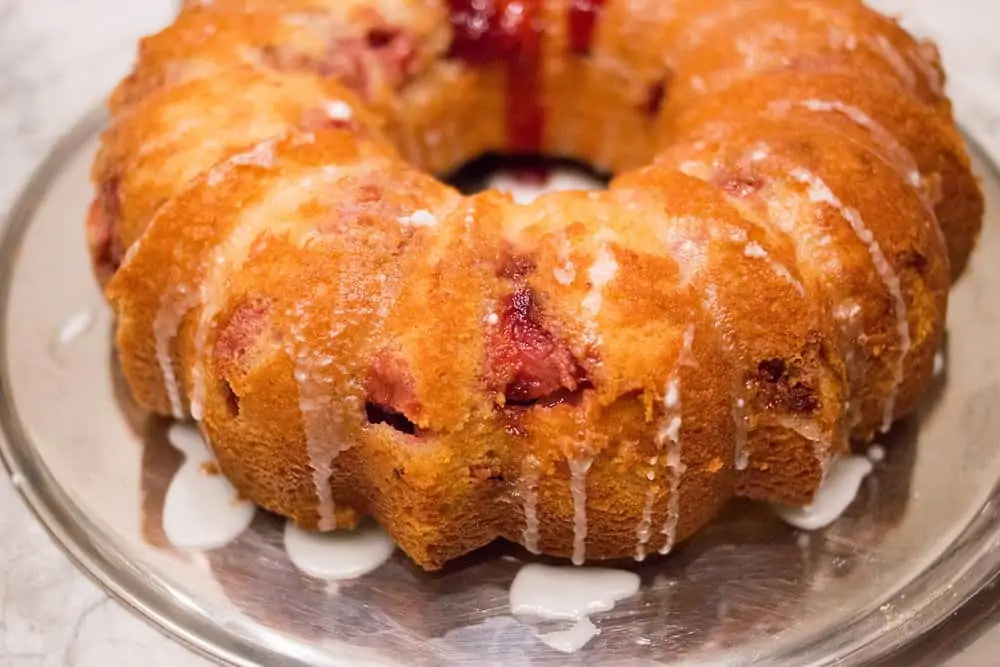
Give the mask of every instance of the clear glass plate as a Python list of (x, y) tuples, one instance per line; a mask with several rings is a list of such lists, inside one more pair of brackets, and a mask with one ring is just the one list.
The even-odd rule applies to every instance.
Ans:
[(777, 520), (768, 508), (741, 502), (669, 558), (625, 565), (642, 576), (642, 592), (592, 619), (602, 632), (576, 655), (557, 653), (536, 638), (553, 624), (510, 617), (507, 594), (514, 574), (529, 555), (500, 543), (430, 576), (411, 565), (400, 552), (372, 574), (333, 587), (295, 571), (282, 549), (280, 520), (262, 513), (239, 539), (223, 548), (197, 553), (174, 550), (164, 539), (160, 518), (166, 486), (181, 460), (165, 438), (167, 421), (145, 415), (130, 402), (113, 359), (110, 315), (89, 273), (82, 223), (91, 193), (87, 175), (104, 117), (96, 112), (70, 134), (31, 182), (12, 214), (0, 257), (0, 411), (2, 455), (26, 501), (70, 555), (112, 593), (169, 633), (214, 658), (239, 664), (336, 665), (381, 664), (423, 665), (454, 664), (749, 664), (767, 665), (858, 664), (889, 654), (941, 622), (985, 584), (1000, 565), (1000, 329), (1000, 178), (982, 150), (972, 149), (987, 194), (989, 216), (976, 258), (952, 296), (945, 366), (919, 414), (882, 441), (889, 454), (868, 479), (848, 512), (830, 528), (813, 534), (798, 533)]

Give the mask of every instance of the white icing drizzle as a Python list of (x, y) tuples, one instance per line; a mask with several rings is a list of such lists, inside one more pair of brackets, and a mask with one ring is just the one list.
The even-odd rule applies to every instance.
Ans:
[(825, 438), (820, 426), (815, 420), (792, 415), (776, 415), (775, 422), (781, 427), (796, 433), (812, 443), (814, 454), (824, 473), (829, 462), (829, 454), (831, 447), (830, 441)]
[(524, 548), (534, 554), (538, 554), (539, 523), (537, 510), (538, 500), (539, 472), (540, 462), (535, 456), (528, 454), (522, 464), (521, 483), (519, 492), (523, 503), (523, 510), (525, 521), (525, 526), (522, 534)]
[(532, 616), (550, 620), (574, 621), (574, 626), (568, 629), (540, 635), (539, 639), (556, 650), (569, 653), (579, 650), (601, 631), (588, 619), (592, 614), (609, 611), (620, 601), (635, 595), (639, 590), (641, 579), (634, 573), (618, 569), (590, 567), (581, 568), (552, 566), (532, 563), (522, 567), (515, 577), (510, 590), (510, 611), (517, 616)]
[(568, 285), (572, 284), (576, 276), (576, 268), (572, 261), (572, 245), (570, 241), (564, 234), (560, 233), (560, 237), (557, 250), (557, 258), (559, 263), (553, 270), (553, 275), (557, 282), (563, 285)]
[[(200, 422), (204, 417), (204, 403), (206, 390), (204, 376), (205, 356), (211, 352), (207, 348), (207, 341), (213, 321), (224, 301), (226, 292), (224, 276), (232, 268), (238, 268), (249, 251), (249, 247), (258, 237), (267, 223), (259, 219), (256, 224), (243, 224), (234, 229), (228, 238), (216, 246), (206, 264), (206, 274), (199, 287), (197, 303), (202, 306), (195, 334), (195, 359), (191, 369), (190, 411), (193, 418)], [(169, 322), (175, 325), (169, 335), (169, 340), (172, 340), (186, 310), (175, 319), (171, 318)]]
[(233, 165), (255, 165), (266, 168), (273, 166), (275, 161), (275, 150), (276, 142), (273, 138), (258, 143), (250, 150), (233, 155), (208, 171), (206, 179), (206, 184), (211, 187), (219, 184)]
[(551, 648), (564, 653), (574, 653), (582, 648), (595, 636), (599, 633), (599, 629), (592, 623), (588, 617), (583, 617), (567, 629), (549, 632), (538, 636), (541, 641)]
[(861, 332), (861, 306), (854, 299), (849, 299), (836, 306), (833, 310), (833, 316), (838, 325), (840, 335), (844, 348), (844, 357), (847, 374), (848, 385), (852, 390), (846, 405), (846, 420), (849, 428), (853, 428), (860, 419), (860, 402), (854, 391), (864, 373), (864, 369), (857, 340)]
[(712, 170), (710, 166), (702, 161), (692, 160), (686, 160), (679, 163), (677, 169), (686, 175), (706, 182), (711, 180), (712, 176)]
[[(671, 250), (680, 270), (680, 287), (686, 287), (704, 267), (706, 259), (704, 246), (677, 233), (672, 224), (665, 227), (664, 240)], [(746, 387), (734, 376), (731, 388), (732, 401), (730, 411), (735, 429), (734, 456), (736, 470), (744, 470), (749, 464), (749, 454), (747, 450)], [(726, 359), (736, 364), (736, 346), (732, 332), (728, 329), (724, 312), (719, 303), (718, 293), (715, 282), (709, 282), (703, 289), (703, 307), (711, 316)]]
[(201, 119), (196, 117), (188, 117), (170, 122), (169, 128), (153, 136), (147, 136), (139, 146), (137, 151), (133, 154), (133, 158), (143, 158), (148, 156), (152, 153), (163, 149), (177, 146), (185, 134), (199, 126)]
[[(634, 558), (637, 562), (642, 562), (646, 556), (646, 546), (651, 536), (652, 530), (652, 513), (658, 487), (657, 485), (651, 484), (645, 493), (645, 497), (643, 510), (640, 522), (636, 528), (637, 543)], [(649, 479), (651, 482), (655, 480), (655, 474), (651, 470)]]
[(345, 530), (328, 533), (319, 533), (302, 530), (289, 521), (284, 529), (284, 546), (291, 563), (303, 573), (315, 578), (337, 581), (357, 578), (378, 568), (390, 558), (396, 547), (390, 536), (375, 523), (365, 522), (354, 530)]
[(748, 430), (746, 422), (747, 418), (746, 413), (746, 400), (743, 396), (742, 388), (737, 384), (735, 391), (736, 395), (731, 406), (731, 413), (736, 428), (735, 439), (735, 461), (734, 463), (736, 470), (741, 471), (747, 469), (749, 462), (749, 453), (747, 447), (747, 434)]
[(607, 243), (613, 237), (613, 233), (606, 229), (600, 229), (596, 236), (600, 243), (596, 258), (587, 271), (590, 288), (581, 305), (589, 320), (588, 325), (588, 337), (591, 343), (598, 346), (603, 342), (598, 330), (597, 319), (601, 309), (604, 289), (614, 278), (618, 272), (619, 266), (611, 249)]
[[(248, 212), (229, 236), (215, 247), (205, 263), (205, 274), (198, 291), (199, 299), (202, 306), (195, 334), (195, 358), (191, 368), (190, 413), (199, 422), (204, 416), (205, 383), (203, 365), (211, 353), (207, 343), (210, 330), (220, 307), (225, 303), (226, 290), (225, 277), (231, 269), (241, 266), (254, 242), (265, 232), (277, 233), (291, 228), (291, 222), (273, 214), (274, 209), (294, 208), (307, 198), (318, 177), (329, 183), (349, 174), (378, 167), (375, 161), (344, 166), (328, 165), (317, 172), (308, 174), (294, 183), (287, 183), (271, 195), (268, 209)], [(333, 459), (342, 446), (332, 436), (335, 411), (325, 382), (313, 378), (315, 369), (333, 361), (324, 359), (313, 359), (309, 350), (299, 351), (289, 348), (287, 352), (294, 362), (294, 375), (299, 387), (299, 401), (306, 433), (307, 447), (319, 502), (320, 530), (330, 530), (336, 527), (335, 514), (329, 483)], [(293, 330), (294, 340), (285, 344), (304, 343), (301, 328), (304, 324), (301, 318), (294, 318)], [(170, 341), (177, 334), (175, 325), (172, 331), (166, 326), (162, 338)]]
[(183, 419), (185, 415), (179, 384), (172, 358), (172, 344), (181, 323), (186, 313), (197, 304), (197, 295), (191, 292), (183, 285), (179, 285), (175, 293), (163, 297), (161, 305), (154, 320), (154, 333), (156, 357), (160, 369), (172, 414), (175, 419)]
[(131, 264), (135, 257), (138, 253), (142, 246), (142, 242), (152, 225), (147, 225), (140, 235), (138, 236), (126, 250), (122, 260), (119, 270), (126, 267)]
[(347, 103), (341, 100), (335, 100), (327, 102), (324, 106), (324, 110), (331, 119), (339, 121), (350, 121), (353, 117), (353, 111)]
[(874, 443), (869, 446), (866, 452), (866, 456), (871, 463), (876, 464), (883, 462), (885, 458), (886, 454), (885, 448), (877, 443)]
[(916, 76), (914, 72), (900, 53), (895, 47), (884, 35), (879, 33), (873, 36), (866, 36), (865, 40), (891, 67), (907, 88), (911, 92), (916, 90)]
[(904, 361), (910, 349), (911, 342), (906, 304), (898, 277), (871, 231), (867, 227), (856, 209), (846, 206), (837, 198), (824, 181), (815, 174), (803, 168), (794, 168), (790, 173), (792, 178), (808, 186), (810, 199), (814, 202), (826, 204), (836, 209), (849, 224), (856, 235), (867, 247), (875, 269), (895, 303), (896, 327), (900, 342), (900, 352), (894, 372), (894, 389), (886, 398), (883, 409), (882, 431), (887, 431), (893, 421), (896, 395), (904, 377)]
[[(195, 420), (202, 421), (205, 391), (202, 365), (209, 328), (224, 295), (224, 286), (220, 285), (223, 276), (230, 266), (238, 266), (246, 255), (250, 245), (273, 222), (269, 216), (257, 214), (250, 224), (244, 223), (233, 230), (229, 236), (215, 247), (204, 265), (206, 270), (198, 291), (199, 301), (191, 302), (186, 293), (188, 287), (182, 287), (182, 299), (176, 302), (164, 300), (161, 310), (168, 307), (175, 310), (187, 304), (183, 312), (164, 315), (164, 329), (161, 333), (166, 345), (172, 341), (187, 310), (199, 303), (203, 305), (195, 335), (195, 359), (191, 369), (190, 412)], [(244, 165), (253, 164), (265, 167), (273, 166), (275, 159), (275, 140), (267, 140), (259, 143), (250, 150), (233, 156), (213, 167), (206, 178), (206, 182), (210, 187), (218, 184), (234, 165)], [(311, 176), (302, 181), (306, 188), (313, 183)]]
[(749, 241), (744, 248), (744, 255), (751, 258), (761, 259), (768, 264), (774, 273), (787, 282), (803, 297), (806, 293), (803, 284), (793, 276), (784, 264), (775, 260), (761, 245), (753, 241)]
[(88, 310), (76, 313), (67, 319), (59, 330), (56, 339), (57, 344), (61, 346), (69, 345), (86, 333), (92, 328), (95, 321), (95, 316), (93, 311)]
[[(681, 384), (680, 373), (682, 366), (690, 361), (695, 330), (694, 324), (688, 324), (684, 331), (682, 345), (670, 376), (665, 385), (663, 401), (663, 414), (655, 441), (658, 448), (662, 451), (666, 448), (666, 454), (663, 459), (668, 471), (669, 492), (666, 517), (662, 530), (666, 541), (659, 551), (662, 555), (670, 552), (676, 540), (676, 531), (680, 515), (680, 486), (687, 466), (682, 462), (682, 444), (680, 438), (680, 431), (682, 424)], [(639, 562), (645, 558), (645, 546), (649, 538), (648, 525), (643, 528), (643, 523), (648, 521), (644, 511), (643, 520), (640, 524), (639, 537), (635, 557)], [(647, 506), (651, 508), (651, 500), (657, 489), (654, 485), (647, 492)]]
[[(766, 196), (762, 198), (767, 208), (767, 219), (783, 233), (797, 240), (796, 253), (798, 260), (802, 247), (808, 248), (808, 261), (818, 265), (825, 274), (838, 275), (842, 268), (833, 244), (833, 239), (828, 235), (818, 235), (807, 226), (798, 225), (799, 212), (785, 203), (785, 198)], [(679, 163), (678, 168), (684, 174), (710, 183), (714, 173), (713, 167), (701, 161), (689, 161)], [(757, 142), (744, 158), (752, 162), (760, 162), (772, 156), (770, 148), (765, 142)], [(739, 197), (729, 197), (730, 201), (739, 209), (741, 205)], [(700, 141), (693, 145), (698, 150), (704, 150), (704, 141)], [(720, 133), (725, 127), (720, 125), (714, 128)]]
[(426, 227), (435, 227), (438, 223), (437, 218), (429, 211), (425, 209), (418, 209), (408, 216), (399, 217), (398, 222), (403, 226)]
[(911, 58), (924, 77), (933, 94), (937, 96), (943, 96), (944, 92), (944, 83), (941, 74), (933, 65), (929, 57), (925, 55), (926, 51), (934, 49), (933, 45), (926, 43), (922, 43), (907, 50)]
[[(191, 416), (197, 421), (201, 421), (204, 417), (205, 383), (202, 368), (203, 361), (210, 324), (216, 313), (217, 303), (206, 299), (206, 286), (204, 282), (200, 288), (202, 308), (195, 334), (195, 359), (191, 369), (191, 387), (189, 400)], [(176, 324), (173, 332), (166, 340), (172, 340), (176, 332)]]
[(908, 184), (916, 189), (929, 207), (936, 203), (929, 200), (923, 181), (923, 176), (913, 155), (889, 130), (858, 107), (847, 104), (839, 100), (829, 100), (812, 98), (795, 102), (785, 101), (775, 101), (769, 106), (773, 111), (784, 112), (790, 105), (795, 104), (813, 112), (835, 112), (841, 114), (869, 133), (875, 143), (881, 148), (889, 162), (895, 166)]
[(814, 265), (825, 275), (836, 276), (841, 274), (843, 268), (833, 240), (831, 236), (809, 225), (800, 225), (801, 212), (797, 208), (795, 202), (774, 196), (765, 198), (768, 219), (784, 233), (796, 240), (796, 254), (799, 264), (806, 260)]
[(864, 479), (873, 469), (872, 461), (863, 456), (846, 456), (833, 461), (828, 473), (816, 493), (811, 504), (804, 507), (793, 507), (782, 505), (773, 505), (777, 514), (787, 523), (802, 530), (816, 530), (828, 526), (841, 516), (856, 496)]
[(771, 156), (771, 149), (769, 145), (763, 142), (758, 142), (751, 150), (747, 158), (752, 162), (759, 162), (765, 160)]
[(682, 38), (689, 49), (701, 44), (712, 31), (722, 26), (728, 21), (734, 20), (751, 7), (754, 3), (725, 3), (712, 10), (700, 12), (686, 23)]
[[(210, 352), (207, 348), (207, 341), (212, 323), (225, 299), (226, 291), (224, 279), (228, 272), (241, 266), (254, 242), (265, 232), (277, 233), (292, 228), (292, 223), (281, 216), (273, 216), (271, 207), (291, 208), (299, 203), (316, 184), (316, 177), (322, 178), (326, 182), (334, 181), (346, 175), (375, 168), (379, 162), (371, 161), (346, 166), (328, 165), (314, 174), (308, 174), (296, 182), (294, 188), (290, 182), (270, 196), (270, 208), (245, 214), (239, 225), (230, 232), (229, 236), (217, 244), (204, 263), (204, 276), (199, 287), (199, 302), (203, 305), (195, 334), (195, 359), (191, 369), (190, 410), (193, 417), (200, 422), (203, 418), (205, 388), (203, 366), (206, 355)], [(175, 327), (168, 337), (171, 341), (176, 334)], [(234, 164), (239, 156), (234, 156), (228, 162)]]
[(662, 530), (665, 537), (664, 545), (658, 550), (662, 554), (668, 554), (672, 549), (676, 540), (676, 531), (680, 515), (680, 487), (683, 476), (687, 469), (681, 458), (681, 444), (679, 440), (670, 441), (667, 446), (667, 451), (665, 459), (666, 465), (670, 471), (668, 504), (667, 509), (667, 517)]
[[(747, 440), (748, 432), (746, 410), (746, 389), (738, 379), (734, 377), (732, 389), (732, 401), (730, 409), (735, 428), (734, 463), (736, 470), (741, 471), (746, 469), (749, 464), (749, 453), (747, 447)], [(704, 295), (704, 301), (712, 313), (726, 358), (732, 360), (736, 363), (735, 356), (736, 348), (733, 338), (732, 332), (727, 329), (720, 315), (722, 311), (718, 303), (718, 296), (715, 283), (705, 286)]]
[(768, 257), (768, 253), (760, 245), (755, 242), (748, 242), (744, 251), (745, 256), (753, 258), (764, 258)]
[[(337, 361), (333, 356), (322, 351), (322, 345), (311, 339), (309, 330), (312, 323), (312, 309), (325, 307), (317, 304), (330, 303), (339, 304), (347, 302), (354, 285), (341, 281), (334, 286), (338, 293), (334, 295), (327, 285), (317, 285), (314, 298), (297, 301), (289, 307), (287, 314), (291, 337), (286, 342), (286, 350), (293, 363), (293, 375), (298, 388), (299, 406), (317, 500), (318, 527), (322, 532), (336, 529), (336, 510), (331, 483), (334, 464), (339, 455), (353, 444), (344, 437), (344, 420), (347, 415), (361, 413), (360, 397), (351, 392), (338, 392), (334, 379), (327, 370)], [(395, 283), (382, 276), (380, 297), (376, 299), (378, 322), (383, 321), (395, 299)], [(329, 341), (338, 337), (344, 329), (344, 324), (337, 320), (333, 327), (320, 333)]]
[(570, 480), (570, 490), (573, 503), (573, 542), (572, 563), (578, 566), (583, 564), (586, 558), (586, 540), (588, 527), (587, 522), (587, 492), (586, 485), (588, 473), (594, 459), (590, 458), (571, 458), (568, 462), (571, 475)]
[[(299, 390), (299, 407), (306, 439), (306, 448), (312, 470), (312, 476), (318, 503), (317, 510), (319, 515), (318, 526), (319, 531), (329, 531), (337, 528), (334, 502), (330, 483), (334, 461), (345, 447), (341, 442), (342, 408), (333, 402), (333, 383), (326, 377), (316, 372), (318, 367), (326, 366), (333, 361), (318, 357), (304, 344), (298, 350), (288, 349), (294, 364), (293, 375)], [(303, 337), (304, 318), (293, 318), (293, 336), (299, 339)], [(330, 334), (335, 337), (340, 331), (335, 331)]]
[(944, 352), (942, 350), (938, 350), (935, 354), (933, 361), (933, 376), (936, 377), (942, 375), (946, 369), (946, 360)]
[(255, 513), (255, 505), (240, 498), (237, 492), (223, 474), (207, 474), (203, 467), (215, 461), (195, 427), (188, 424), (173, 423), (168, 430), (168, 438), (171, 444), (184, 455), (184, 461), (170, 483), (164, 500), (163, 511), (163, 531), (170, 543), (181, 549), (211, 549), (223, 546), (235, 539), (249, 526)]

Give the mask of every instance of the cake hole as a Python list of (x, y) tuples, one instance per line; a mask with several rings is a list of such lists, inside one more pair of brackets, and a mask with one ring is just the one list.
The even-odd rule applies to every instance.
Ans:
[(921, 275), (925, 274), (930, 264), (930, 262), (927, 257), (915, 249), (908, 249), (896, 256), (897, 265), (910, 269)]
[(233, 418), (238, 418), (240, 415), (240, 400), (238, 396), (232, 388), (228, 381), (223, 381), (221, 384), (222, 389), (228, 414)]
[(110, 177), (101, 184), (99, 193), (92, 205), (87, 220), (87, 230), (92, 248), (95, 269), (102, 280), (108, 280), (116, 272), (124, 258), (125, 252), (120, 233), (121, 206), (120, 201), (120, 177), (115, 175)]
[(499, 309), (496, 325), (491, 327), (488, 348), (489, 383), (494, 392), (503, 392), (505, 405), (526, 406), (555, 401), (564, 401), (588, 382), (585, 373), (566, 343), (547, 328), (544, 317), (533, 290), (522, 286), (504, 298)]
[(759, 361), (757, 369), (757, 373), (754, 379), (758, 396), (769, 409), (782, 409), (801, 414), (815, 413), (820, 407), (820, 398), (811, 385), (808, 374), (803, 373), (801, 368), (795, 363), (790, 364), (785, 360), (778, 357)]
[(786, 373), (786, 362), (780, 358), (764, 359), (758, 363), (758, 374), (765, 380), (771, 382), (776, 382)]
[(665, 78), (650, 85), (648, 89), (645, 103), (643, 108), (647, 116), (654, 118), (658, 116), (663, 106), (667, 88), (667, 80)]
[(402, 433), (409, 435), (415, 435), (417, 430), (416, 425), (403, 415), (385, 407), (372, 402), (366, 402), (365, 409), (367, 420), (370, 424), (384, 424)]
[(476, 482), (504, 482), (504, 477), (502, 471), (498, 464), (492, 464), (482, 463), (472, 465), (469, 469), (472, 480)]
[(445, 181), (467, 196), (492, 188), (511, 194), (518, 203), (526, 203), (546, 192), (564, 190), (586, 190), (605, 189), (610, 180), (610, 174), (598, 170), (583, 162), (575, 160), (537, 156), (519, 156), (490, 153), (477, 158), (444, 177)]
[(593, 389), (593, 385), (588, 381), (581, 381), (575, 389), (560, 388), (546, 395), (535, 398), (527, 399), (521, 398), (517, 395), (509, 396), (505, 394), (505, 408), (521, 409), (534, 407), (549, 408), (559, 405), (564, 405), (576, 406), (580, 404), (585, 391)]
[(384, 29), (370, 29), (366, 35), (366, 43), (373, 49), (380, 49), (389, 46), (396, 38), (398, 34), (395, 30)]

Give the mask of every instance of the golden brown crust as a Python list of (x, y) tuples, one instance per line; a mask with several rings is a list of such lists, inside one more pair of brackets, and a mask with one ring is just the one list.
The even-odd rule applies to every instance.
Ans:
[[(94, 265), (118, 317), (117, 341), (123, 368), (137, 402), (153, 410), (200, 419), (223, 470), (244, 496), (309, 528), (352, 527), (360, 514), (372, 514), (418, 564), (431, 569), (501, 536), (553, 556), (600, 559), (667, 551), (711, 519), (732, 495), (793, 503), (809, 502), (831, 457), (915, 408), (942, 335), (950, 279), (964, 268), (981, 222), (982, 200), (942, 91), (937, 53), (854, 0), (731, 2), (675, 0), (636, 16), (625, 1), (605, 3), (584, 46), (567, 19), (570, 2), (528, 3), (542, 35), (517, 36), (520, 53), (539, 53), (536, 88), (510, 88), (509, 56), (480, 62), (455, 57), (458, 29), (449, 22), (449, 3), (400, 0), (216, 0), (210, 6), (189, 2), (174, 25), (142, 43), (138, 65), (112, 96), (113, 120), (93, 170), (99, 193), (87, 225)], [(606, 192), (548, 194), (525, 206), (493, 191), (465, 198), (431, 177), (486, 151), (520, 147), (499, 109), (535, 104), (547, 112), (536, 149), (573, 156), (619, 174)]]

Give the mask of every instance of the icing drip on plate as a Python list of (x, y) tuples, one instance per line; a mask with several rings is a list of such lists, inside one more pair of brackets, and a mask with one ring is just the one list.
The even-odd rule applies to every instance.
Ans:
[(224, 546), (238, 537), (250, 525), (255, 513), (255, 505), (240, 499), (237, 492), (223, 474), (205, 472), (215, 462), (203, 440), (191, 424), (174, 424), (168, 429), (169, 442), (184, 455), (184, 461), (169, 485), (163, 506), (163, 530), (170, 543), (179, 548), (207, 550)]
[(872, 461), (863, 456), (850, 456), (840, 458), (833, 462), (823, 482), (817, 491), (811, 504), (801, 508), (774, 504), (774, 509), (783, 520), (793, 526), (802, 530), (817, 530), (832, 524), (849, 506), (859, 491), (861, 483), (873, 469)]
[(92, 327), (95, 321), (95, 316), (93, 312), (88, 310), (79, 312), (68, 318), (59, 331), (56, 340), (57, 345), (62, 346), (69, 345), (89, 331)]
[(395, 550), (395, 544), (388, 534), (374, 523), (366, 522), (353, 531), (346, 530), (329, 533), (318, 533), (302, 530), (289, 521), (284, 529), (284, 546), (288, 556), (295, 567), (305, 574), (316, 578), (336, 581), (356, 578), (373, 571), (386, 562)]
[(548, 620), (574, 621), (574, 625), (568, 629), (539, 635), (541, 641), (558, 651), (569, 653), (581, 648), (601, 631), (590, 620), (591, 614), (612, 610), (616, 603), (637, 594), (641, 579), (634, 573), (617, 569), (591, 567), (581, 568), (528, 564), (521, 568), (515, 577), (510, 590), (510, 605), (512, 613), (517, 616), (533, 616)]

